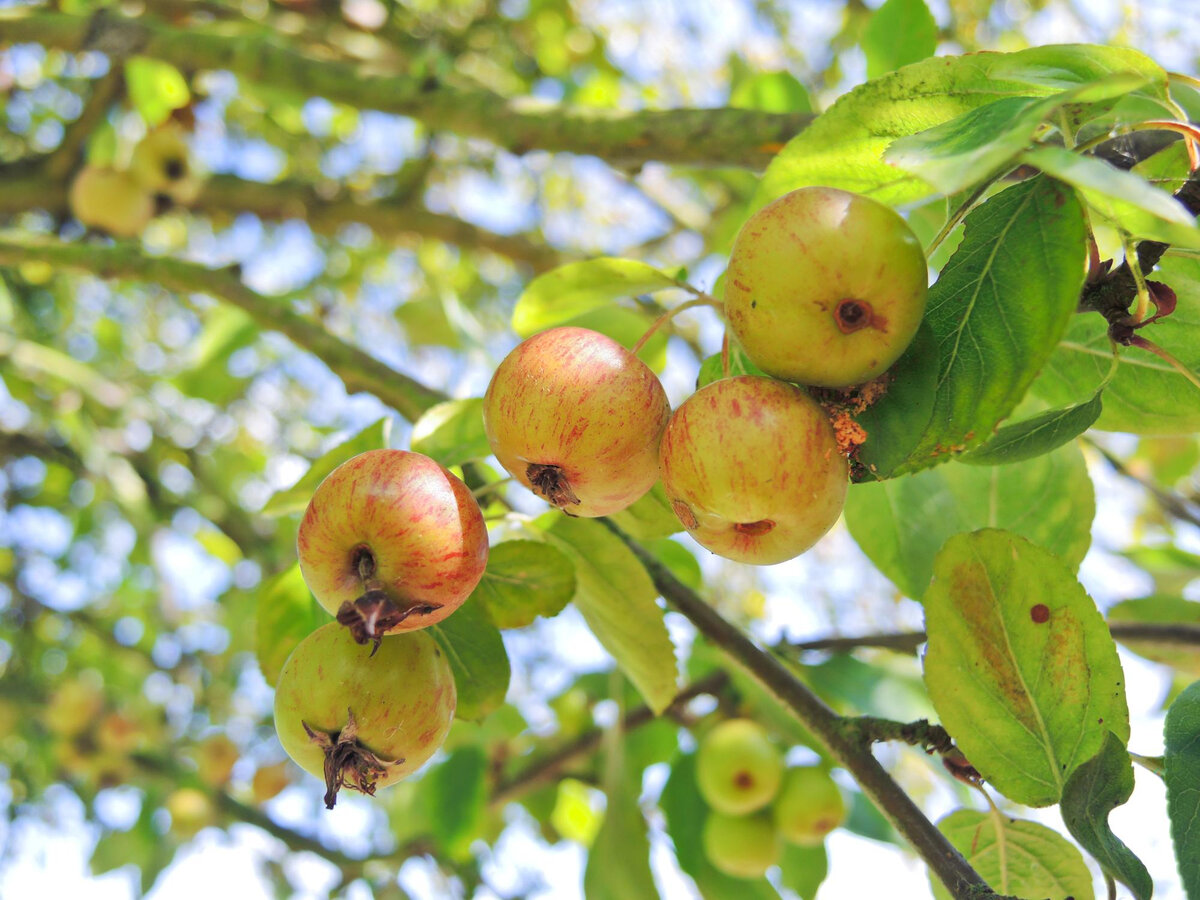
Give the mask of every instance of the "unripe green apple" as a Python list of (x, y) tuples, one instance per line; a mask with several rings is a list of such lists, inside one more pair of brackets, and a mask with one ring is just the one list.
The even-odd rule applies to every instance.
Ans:
[(840, 387), (863, 383), (885, 372), (911, 343), (925, 311), (928, 279), (927, 263), (919, 241), (904, 220), (892, 209), (868, 198), (834, 188), (810, 187), (790, 192), (752, 215), (735, 238), (725, 278), (725, 312), (728, 324), (750, 359), (763, 371), (778, 378), (815, 386)]
[(201, 184), (194, 172), (190, 159), (190, 153), (184, 129), (176, 122), (170, 121), (149, 132), (134, 148), (129, 169), (131, 174), (151, 195), (164, 195), (174, 202), (187, 205), (193, 202), (198, 195)]
[(133, 237), (139, 235), (154, 215), (154, 201), (150, 193), (127, 172), (88, 165), (81, 169), (71, 185), (68, 200), (73, 215), (82, 223), (117, 237)]
[(798, 387), (760, 376), (740, 376), (711, 382), (686, 400), (674, 413), (664, 433), (660, 451), (663, 485), (681, 523), (700, 544), (721, 556), (746, 563), (768, 565), (791, 559), (810, 547), (834, 525), (844, 505), (848, 479), (848, 461), (840, 454), (832, 426), (822, 408)]
[(763, 727), (751, 719), (730, 719), (718, 724), (700, 740), (696, 761), (696, 775), (699, 792), (708, 805), (718, 812), (738, 816), (754, 812), (768, 805), (774, 798), (779, 788), (784, 768), (782, 755)]
[(706, 818), (702, 834), (702, 843), (707, 857), (714, 867), (728, 875), (740, 878), (762, 878), (768, 869), (778, 862), (782, 848), (780, 836), (766, 813), (743, 816), (732, 816), (712, 811)]
[(358, 645), (346, 630), (331, 622), (312, 633), (294, 649), (281, 671), (276, 688), (274, 707), (275, 727), (284, 750), (303, 770), (326, 780), (325, 804), (332, 809), (339, 788), (344, 786), (370, 794), (415, 772), (442, 746), (454, 717), (456, 694), (454, 676), (446, 656), (426, 630), (384, 638), (375, 654)]
[(445, 619), (472, 593), (486, 569), (488, 537), (480, 506), (464, 483), (428, 456), (408, 451), (387, 449), (363, 452), (335, 469), (316, 489), (300, 525), (296, 544), (303, 578), (321, 605), (333, 614), (363, 643), (383, 636), (418, 629)]
[(603, 516), (622, 510), (644, 495), (658, 479), (658, 446), (670, 412), (669, 402), (657, 376), (639, 359), (615, 341), (593, 330), (575, 327), (558, 327), (539, 333), (519, 344), (499, 365), (485, 394), (484, 421), (491, 448), (503, 467), (537, 495), (574, 516)]
[(842, 824), (847, 817), (847, 807), (840, 788), (827, 771), (819, 766), (803, 766), (789, 769), (785, 774), (782, 787), (773, 808), (774, 822), (786, 841), (803, 846), (814, 846), (822, 843), (827, 834)]

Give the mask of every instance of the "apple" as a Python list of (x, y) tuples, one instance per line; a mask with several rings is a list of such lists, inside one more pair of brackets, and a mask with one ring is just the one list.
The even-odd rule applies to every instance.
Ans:
[(660, 447), (662, 477), (666, 492), (681, 523), (699, 543), (716, 554), (738, 561), (766, 566), (790, 559), (805, 551), (832, 527), (844, 506), (848, 480), (848, 462), (839, 452), (831, 423), (821, 407), (798, 387), (761, 376), (739, 376), (712, 382), (688, 398), (671, 416)]
[(842, 791), (826, 769), (816, 766), (804, 766), (789, 769), (785, 774), (782, 787), (773, 808), (774, 822), (786, 841), (803, 846), (820, 846), (828, 833), (845, 822), (847, 809)]
[(699, 792), (708, 805), (719, 812), (735, 816), (745, 815), (766, 807), (774, 798), (779, 788), (784, 769), (782, 754), (762, 726), (750, 719), (728, 719), (716, 725), (700, 740), (696, 761), (696, 775)]
[(863, 383), (885, 372), (911, 343), (925, 311), (928, 279), (927, 263), (919, 241), (904, 220), (892, 209), (866, 197), (828, 187), (809, 187), (790, 192), (752, 215), (735, 238), (725, 278), (724, 310), (730, 328), (750, 359), (763, 371), (778, 378), (814, 386), (841, 387)]
[(251, 784), (253, 799), (256, 804), (263, 804), (276, 796), (292, 783), (288, 773), (289, 762), (285, 761), (257, 769), (254, 775)]
[(205, 827), (215, 823), (216, 809), (214, 804), (207, 794), (195, 788), (189, 787), (182, 787), (169, 794), (164, 803), (164, 807), (171, 816), (171, 830), (181, 839), (190, 839)]
[(67, 198), (72, 214), (85, 225), (105, 232), (113, 236), (128, 238), (138, 236), (154, 215), (155, 205), (152, 195), (127, 172), (88, 165), (81, 169), (73, 181)]
[(230, 780), (234, 768), (241, 754), (239, 748), (226, 735), (216, 734), (207, 738), (199, 744), (194, 753), (199, 779), (205, 784), (214, 788), (220, 788)]
[(433, 637), (425, 630), (383, 638), (375, 654), (358, 645), (347, 630), (331, 622), (309, 635), (293, 650), (280, 673), (275, 693), (274, 722), (282, 747), (303, 770), (326, 780), (325, 805), (333, 809), (339, 789), (344, 786), (371, 795), (415, 772), (442, 746), (454, 717), (457, 690), (449, 662)]
[(771, 866), (778, 862), (782, 849), (780, 836), (767, 814), (733, 816), (711, 811), (705, 821), (702, 833), (702, 843), (707, 857), (714, 867), (725, 874), (740, 878), (761, 878)]
[(565, 326), (544, 331), (522, 342), (504, 359), (494, 374), (484, 398), (484, 422), (492, 451), (505, 469), (542, 499), (574, 516), (595, 517), (619, 512), (644, 495), (658, 479), (658, 446), (671, 408), (658, 378), (644, 363), (616, 341), (589, 329)]
[(150, 131), (135, 147), (130, 162), (130, 174), (152, 195), (164, 195), (176, 203), (188, 205), (196, 199), (201, 185), (193, 170), (190, 159), (190, 152), (185, 132), (179, 123), (170, 121)]
[(441, 621), (457, 609), (477, 585), (485, 569), (488, 553), (488, 536), (480, 507), (466, 485), (434, 460), (415, 452), (387, 449), (364, 452), (339, 466), (319, 484), (300, 523), (297, 545), (302, 576), (320, 604), (351, 630), (358, 642), (376, 641), (384, 635), (414, 630)]

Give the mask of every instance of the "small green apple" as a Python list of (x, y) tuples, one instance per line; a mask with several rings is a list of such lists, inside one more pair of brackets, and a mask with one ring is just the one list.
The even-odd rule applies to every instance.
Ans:
[(150, 194), (164, 195), (172, 201), (187, 206), (196, 200), (201, 186), (201, 180), (194, 174), (186, 133), (180, 124), (174, 121), (170, 121), (150, 131), (133, 149), (129, 172)]
[(750, 359), (763, 371), (778, 378), (814, 386), (839, 387), (863, 383), (885, 372), (911, 343), (925, 311), (928, 279), (927, 261), (916, 235), (895, 211), (869, 198), (828, 187), (809, 187), (790, 192), (752, 215), (735, 238), (725, 278), (725, 313), (730, 327)]
[(746, 816), (730, 816), (711, 810), (703, 827), (702, 842), (707, 857), (714, 867), (725, 874), (740, 878), (761, 878), (770, 867), (778, 862), (782, 849), (780, 836), (769, 816), (763, 813)]
[(521, 343), (502, 361), (493, 376), (484, 398), (484, 421), (490, 445), (498, 460), (517, 480), (546, 501), (572, 515), (586, 517), (604, 516), (623, 510), (649, 491), (659, 477), (658, 450), (663, 430), (670, 415), (669, 402), (658, 378), (642, 361), (610, 337), (588, 329), (566, 326), (540, 332)]
[(789, 769), (785, 774), (782, 787), (773, 808), (774, 821), (784, 839), (791, 843), (803, 846), (814, 846), (822, 843), (827, 834), (842, 824), (847, 817), (847, 807), (841, 790), (827, 770), (818, 766), (804, 766)]
[(77, 174), (70, 188), (68, 199), (72, 214), (85, 225), (105, 232), (115, 237), (131, 238), (138, 236), (154, 215), (155, 205), (151, 194), (127, 172), (87, 165)]
[(696, 778), (701, 797), (715, 810), (730, 815), (745, 815), (767, 806), (774, 798), (779, 788), (784, 768), (783, 756), (763, 727), (751, 719), (729, 719), (717, 725), (703, 737), (699, 744), (696, 761)]
[(848, 461), (840, 454), (831, 422), (820, 406), (798, 387), (760, 376), (740, 376), (711, 382), (686, 400), (674, 413), (664, 433), (660, 450), (662, 478), (666, 492), (681, 523), (700, 544), (718, 555), (741, 562), (768, 565), (791, 559), (809, 548), (836, 523), (844, 505), (848, 481)]

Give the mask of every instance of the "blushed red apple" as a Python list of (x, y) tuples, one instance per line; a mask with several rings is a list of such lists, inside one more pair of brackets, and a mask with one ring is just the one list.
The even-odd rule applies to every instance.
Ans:
[(710, 383), (687, 399), (674, 413), (664, 433), (660, 451), (662, 476), (666, 492), (681, 523), (700, 544), (726, 558), (759, 565), (773, 564), (793, 558), (811, 546), (835, 524), (844, 505), (848, 478), (848, 462), (838, 449), (832, 425), (821, 407), (797, 386), (761, 376), (739, 376)]
[(925, 311), (928, 277), (926, 258), (916, 235), (895, 211), (872, 199), (834, 188), (810, 187), (790, 192), (757, 212), (747, 221), (734, 241), (725, 278), (725, 314), (729, 325), (747, 355), (763, 371), (775, 377), (808, 385), (840, 387), (863, 383), (885, 372), (911, 343)]
[(645, 364), (616, 341), (589, 329), (565, 326), (546, 330), (522, 342), (500, 363), (485, 394), (484, 421), (491, 448), (503, 467), (534, 493), (573, 516), (605, 516), (627, 507), (651, 489), (659, 474), (658, 449), (663, 429), (670, 415), (670, 406), (659, 380)]
[(300, 524), (297, 545), (302, 576), (318, 601), (352, 631), (359, 643), (424, 627), (447, 618), (467, 598), (481, 579), (488, 556), (488, 536), (480, 507), (465, 484), (433, 459), (411, 451), (386, 449), (364, 452), (338, 467), (317, 487)]

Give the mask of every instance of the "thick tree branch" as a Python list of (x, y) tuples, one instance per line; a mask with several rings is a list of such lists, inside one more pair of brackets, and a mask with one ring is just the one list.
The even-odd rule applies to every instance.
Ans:
[(426, 410), (447, 397), (327, 332), (323, 326), (292, 311), (280, 302), (259, 294), (247, 287), (231, 269), (212, 269), (193, 263), (162, 257), (149, 257), (130, 244), (104, 245), (53, 241), (21, 242), (0, 239), (0, 265), (14, 265), (37, 260), (54, 266), (83, 269), (101, 278), (125, 278), (149, 281), (181, 293), (205, 293), (240, 308), (263, 328), (281, 333), (322, 360), (344, 382), (348, 390), (370, 392), (412, 422)]
[(366, 74), (354, 64), (313, 58), (287, 46), (259, 27), (235, 34), (200, 28), (173, 28), (148, 18), (132, 19), (104, 13), (89, 17), (23, 10), (0, 18), (0, 43), (31, 42), (70, 51), (113, 48), (131, 50), (190, 69), (226, 69), (249, 81), (366, 108), (408, 116), (435, 130), (483, 138), (517, 154), (536, 149), (594, 155), (619, 165), (638, 165), (650, 161), (686, 164), (763, 168), (782, 145), (811, 122), (809, 114), (776, 114), (729, 108), (657, 110), (630, 112), (564, 107), (526, 98), (507, 98), (481, 88), (452, 86), (432, 76), (379, 76)]
[(710, 641), (719, 647), (787, 707), (820, 740), (830, 754), (852, 774), (863, 791), (908, 842), (956, 899), (994, 896), (981, 877), (937, 829), (868, 751), (853, 720), (842, 719), (779, 661), (758, 646), (673, 575), (671, 571), (609, 521), (601, 520), (626, 543), (646, 568), (662, 596), (683, 615)]

